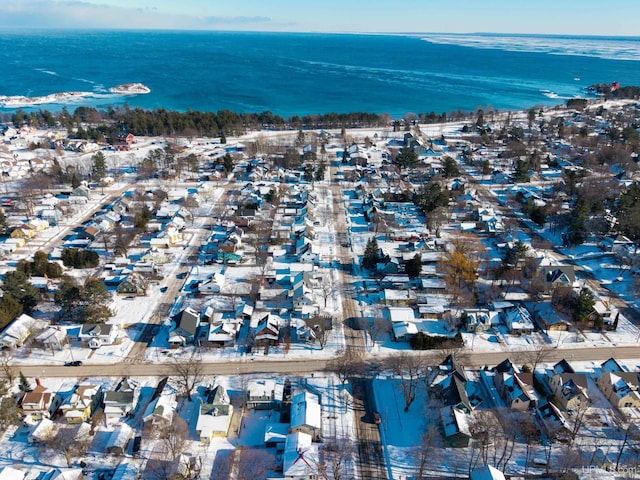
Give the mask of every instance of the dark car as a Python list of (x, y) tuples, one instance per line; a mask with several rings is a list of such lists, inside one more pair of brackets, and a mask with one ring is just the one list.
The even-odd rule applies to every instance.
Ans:
[(141, 445), (141, 436), (136, 436), (133, 441), (132, 445), (132, 449), (131, 452), (134, 457), (138, 456), (140, 451)]
[(78, 360), (74, 360), (76, 361), (65, 362), (64, 365), (65, 366), (69, 366), (73, 367), (80, 366), (82, 365), (82, 361)]
[(381, 417), (379, 413), (380, 412), (375, 411), (374, 413), (373, 411), (373, 420), (375, 424), (380, 424), (381, 422)]

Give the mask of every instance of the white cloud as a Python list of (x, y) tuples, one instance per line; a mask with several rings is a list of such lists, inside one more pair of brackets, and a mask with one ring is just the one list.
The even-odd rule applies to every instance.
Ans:
[(77, 0), (52, 1), (48, 0), (3, 0), (0, 27), (23, 28), (84, 28), (151, 29), (191, 29), (226, 28), (231, 29), (240, 25), (244, 29), (267, 29), (271, 22), (271, 18), (263, 16), (198, 17), (163, 13), (155, 8), (130, 8), (99, 4), (95, 4)]

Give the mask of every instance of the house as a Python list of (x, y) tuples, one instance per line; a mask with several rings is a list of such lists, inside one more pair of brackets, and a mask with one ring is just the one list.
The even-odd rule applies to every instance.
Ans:
[(205, 402), (201, 403), (198, 413), (196, 427), (196, 431), (202, 443), (210, 443), (213, 438), (227, 436), (233, 413), (233, 407), (225, 389), (220, 384), (209, 392)]
[(392, 325), (393, 333), (393, 337), (394, 341), (398, 342), (403, 341), (409, 342), (412, 338), (416, 336), (418, 332), (418, 328), (416, 324), (412, 322), (394, 322)]
[(121, 456), (126, 452), (126, 448), (130, 438), (131, 438), (133, 432), (130, 426), (124, 423), (123, 423), (114, 430), (109, 437), (106, 444), (106, 454)]
[(278, 450), (284, 450), (284, 445), (289, 434), (289, 423), (268, 423), (265, 425), (264, 442), (266, 448), (275, 448)]
[(469, 414), (473, 408), (466, 389), (468, 379), (463, 367), (454, 359), (452, 355), (448, 355), (439, 365), (429, 370), (427, 380), (428, 391), (436, 398), (442, 400), (443, 405), (455, 407), (459, 410)]
[(46, 441), (50, 438), (52, 433), (54, 429), (54, 423), (50, 419), (46, 418), (42, 418), (39, 422), (30, 433), (27, 438), (28, 443), (42, 443)]
[(453, 406), (445, 406), (440, 409), (440, 414), (445, 440), (448, 446), (456, 448), (462, 448), (467, 447), (472, 437), (469, 426), (470, 416), (461, 410)]
[(34, 338), (34, 345), (46, 350), (55, 351), (60, 351), (67, 343), (67, 338), (66, 331), (58, 327), (47, 327)]
[(615, 406), (619, 408), (640, 408), (640, 379), (637, 372), (604, 372), (601, 377), (597, 380), (597, 384), (607, 398)]
[(111, 138), (111, 143), (115, 151), (129, 151), (131, 147), (131, 144), (135, 142), (135, 138), (134, 135), (126, 131), (123, 127), (120, 132), (115, 136)]
[(82, 383), (77, 385), (71, 395), (64, 400), (60, 408), (67, 423), (71, 424), (84, 422), (90, 419), (102, 401), (103, 394), (102, 387), (86, 383)]
[(573, 287), (576, 280), (574, 265), (546, 265), (541, 267), (541, 272), (545, 279), (546, 283), (546, 290), (549, 291), (561, 286)]
[(534, 331), (534, 326), (530, 315), (527, 309), (522, 306), (516, 306), (515, 308), (509, 309), (503, 312), (502, 316), (502, 320), (508, 329), (510, 334), (515, 335), (530, 334)]
[(125, 277), (120, 284), (116, 287), (117, 294), (121, 296), (142, 296), (146, 295), (147, 291), (147, 281), (139, 273), (133, 272)]
[(84, 197), (88, 199), (90, 198), (91, 194), (90, 190), (88, 187), (81, 185), (72, 190), (72, 194), (73, 196), (77, 196)]
[(198, 284), (198, 292), (202, 294), (219, 294), (224, 285), (225, 281), (225, 276), (223, 272), (217, 272), (203, 282)]
[(386, 305), (397, 306), (406, 306), (411, 304), (415, 302), (415, 297), (410, 290), (383, 289), (380, 299), (380, 302)]
[(536, 413), (544, 431), (550, 439), (565, 443), (569, 441), (571, 437), (571, 428), (563, 414), (560, 411), (553, 403), (549, 402), (536, 408)]
[(291, 420), (290, 433), (300, 432), (305, 433), (311, 436), (313, 440), (318, 440), (321, 435), (321, 406), (317, 396), (307, 391), (303, 391), (293, 395), (291, 406)]
[(320, 464), (320, 460), (317, 446), (312, 443), (312, 436), (303, 432), (295, 432), (287, 435), (284, 448), (283, 459), (283, 475), (285, 479), (296, 480), (315, 480), (318, 476), (318, 467)]
[(596, 380), (597, 385), (607, 399), (617, 408), (640, 408), (640, 391), (639, 393), (640, 380), (637, 372), (628, 372), (620, 370), (610, 371), (603, 368), (603, 372)]
[(589, 404), (590, 400), (587, 391), (587, 376), (584, 374), (577, 374), (567, 361), (563, 360), (553, 366), (553, 374), (548, 382), (551, 390), (556, 399), (565, 410), (579, 410)]
[(282, 391), (278, 396), (278, 391), (276, 381), (272, 379), (266, 380), (250, 380), (246, 389), (246, 407), (251, 409), (268, 410), (276, 408), (279, 404)]
[(547, 332), (552, 331), (568, 331), (572, 324), (567, 318), (565, 318), (555, 310), (550, 300), (537, 304), (535, 311), (535, 320), (539, 327)]
[(525, 411), (535, 407), (537, 403), (537, 396), (533, 384), (533, 374), (522, 372), (508, 359), (506, 359), (494, 368), (494, 383), (499, 394), (509, 408), (520, 411)]
[(116, 341), (119, 332), (118, 325), (100, 323), (102, 324), (82, 324), (78, 338), (90, 348), (97, 349), (105, 345), (113, 345)]
[(132, 384), (127, 378), (123, 378), (118, 384), (114, 390), (105, 390), (103, 398), (103, 403), (105, 419), (107, 424), (114, 423), (120, 421), (122, 417), (127, 417), (132, 414), (139, 391), (136, 386)]
[(603, 329), (609, 331), (616, 331), (620, 314), (616, 308), (612, 306), (611, 302), (607, 300), (597, 299), (594, 304), (593, 311), (589, 316), (589, 321), (593, 322), (594, 328), (597, 328), (599, 323)]
[(18, 397), (18, 404), (24, 415), (32, 421), (36, 421), (45, 418), (51, 418), (54, 412), (52, 408), (54, 393), (46, 387), (41, 384), (39, 379), (36, 379), (36, 387), (30, 392), (21, 392)]
[(475, 468), (471, 473), (471, 480), (505, 480), (505, 475), (499, 470), (489, 465), (484, 466)]
[(280, 322), (276, 316), (269, 314), (258, 321), (255, 331), (255, 346), (258, 347), (274, 346), (278, 344), (279, 338)]
[(172, 348), (176, 348), (187, 344), (194, 343), (201, 320), (200, 313), (189, 307), (187, 307), (177, 314), (173, 319), (173, 327), (170, 331), (169, 338), (169, 342)]
[(0, 480), (25, 480), (26, 473), (20, 470), (7, 466), (5, 466), (0, 469)]
[(485, 309), (468, 309), (463, 312), (463, 317), (466, 331), (472, 333), (480, 333), (486, 331), (492, 327), (492, 312)]
[(156, 429), (170, 424), (173, 420), (173, 416), (177, 409), (176, 390), (168, 384), (168, 376), (160, 381), (149, 402), (143, 415), (143, 421), (145, 428), (152, 429)]
[(11, 322), (0, 334), (0, 348), (13, 348), (21, 345), (38, 326), (41, 322), (36, 321), (34, 318), (26, 314), (22, 314)]
[(214, 348), (220, 348), (231, 347), (235, 345), (238, 334), (242, 324), (241, 320), (239, 321), (234, 318), (219, 318), (221, 319), (216, 319), (209, 325), (207, 325), (208, 331), (205, 336), (206, 340), (206, 346)]

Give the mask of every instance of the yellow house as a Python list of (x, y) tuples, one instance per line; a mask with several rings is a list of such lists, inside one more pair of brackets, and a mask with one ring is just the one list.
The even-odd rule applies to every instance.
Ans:
[[(26, 225), (20, 226), (15, 228), (11, 233), (11, 238), (18, 239), (23, 239), (23, 240), (27, 238), (31, 239), (35, 236), (36, 232)], [(26, 242), (21, 245), (18, 245), (18, 247), (24, 246)]]
[(555, 374), (550, 380), (549, 385), (553, 394), (558, 400), (561, 406), (566, 410), (577, 410), (589, 404), (590, 400), (587, 391), (587, 380), (586, 375), (574, 373), (563, 372)]
[(608, 400), (616, 407), (621, 408), (625, 407), (640, 408), (640, 396), (638, 393), (638, 385), (639, 381), (637, 372), (611, 372), (605, 371), (596, 381), (598, 386)]
[(49, 228), (49, 222), (45, 220), (41, 219), (33, 219), (26, 224), (27, 227), (36, 232), (43, 231)]
[(210, 443), (213, 438), (224, 438), (227, 436), (233, 414), (233, 408), (225, 389), (218, 384), (207, 397), (207, 401), (202, 403), (200, 407), (197, 421), (196, 430), (202, 443)]
[(102, 401), (103, 392), (100, 386), (88, 384), (80, 384), (75, 389), (71, 396), (66, 399), (60, 408), (67, 423), (72, 424), (78, 424), (89, 420)]

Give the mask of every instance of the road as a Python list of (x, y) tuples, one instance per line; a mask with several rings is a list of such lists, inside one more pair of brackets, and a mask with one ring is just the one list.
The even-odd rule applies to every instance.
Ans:
[[(164, 376), (176, 374), (172, 362), (162, 363), (119, 363), (104, 365), (85, 365), (78, 367), (66, 367), (58, 365), (19, 365), (14, 367), (28, 377), (68, 377), (135, 376)], [(217, 362), (201, 362), (203, 375), (226, 375), (268, 373), (278, 373), (296, 375), (302, 375), (325, 370), (327, 359), (311, 359), (296, 360), (290, 359), (276, 361), (251, 357), (257, 359)], [(612, 357), (620, 359), (640, 360), (640, 344), (619, 346), (594, 348), (590, 347), (563, 349), (549, 348), (544, 357), (546, 362), (555, 362), (564, 358), (573, 361), (590, 361), (601, 362)], [(464, 366), (470, 368), (480, 368), (486, 365), (493, 366), (510, 356), (522, 355), (527, 350), (518, 350), (510, 352), (463, 352), (460, 358)], [(439, 351), (426, 351), (419, 353), (434, 365), (441, 361), (443, 354)]]
[[(333, 217), (337, 258), (341, 264), (338, 274), (342, 303), (344, 333), (347, 351), (362, 357), (366, 356), (366, 333), (363, 329), (353, 330), (352, 325), (358, 324), (361, 317), (354, 293), (354, 279), (345, 268), (350, 268), (353, 256), (346, 220), (347, 213), (343, 203), (341, 186), (332, 180), (331, 185)], [(365, 378), (351, 378), (351, 382), (353, 389), (353, 413), (357, 436), (358, 466), (360, 473), (360, 478), (374, 480), (387, 480), (386, 464), (378, 425), (373, 422), (373, 413), (376, 409), (372, 385), (372, 380)], [(331, 168), (334, 173), (331, 177), (335, 179), (335, 167)], [(349, 321), (355, 318), (355, 322)]]

